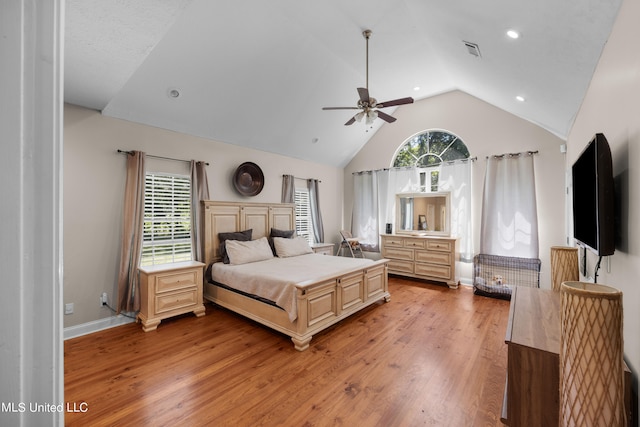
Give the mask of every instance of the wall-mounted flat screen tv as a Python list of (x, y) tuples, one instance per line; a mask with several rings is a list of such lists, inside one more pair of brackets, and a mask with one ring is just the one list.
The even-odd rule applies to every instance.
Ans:
[(608, 142), (603, 134), (597, 133), (589, 143), (572, 166), (573, 206), (573, 218), (574, 238), (578, 243), (587, 247), (600, 256), (612, 255), (615, 250), (615, 224), (614, 215), (615, 211), (614, 200), (615, 199), (611, 152)]

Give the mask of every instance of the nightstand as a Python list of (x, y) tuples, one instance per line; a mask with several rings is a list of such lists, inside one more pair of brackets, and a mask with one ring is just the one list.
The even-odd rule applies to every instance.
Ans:
[(141, 307), (138, 317), (141, 322), (145, 332), (155, 330), (162, 320), (177, 315), (192, 312), (198, 317), (204, 316), (205, 312), (203, 301), (203, 269), (205, 264), (195, 261), (152, 266), (139, 267)]
[(333, 255), (334, 244), (332, 243), (315, 243), (310, 245), (315, 254), (316, 253), (326, 255)]

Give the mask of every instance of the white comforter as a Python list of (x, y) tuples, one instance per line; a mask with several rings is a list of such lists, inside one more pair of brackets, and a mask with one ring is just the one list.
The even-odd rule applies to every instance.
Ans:
[(337, 276), (366, 267), (373, 262), (368, 259), (360, 259), (314, 254), (306, 254), (288, 258), (273, 258), (268, 260), (239, 265), (233, 265), (221, 263), (212, 264), (211, 275), (213, 280), (231, 287), (272, 301), (287, 312), (290, 321), (294, 322), (297, 317), (297, 309), (296, 288), (303, 288), (320, 280)]

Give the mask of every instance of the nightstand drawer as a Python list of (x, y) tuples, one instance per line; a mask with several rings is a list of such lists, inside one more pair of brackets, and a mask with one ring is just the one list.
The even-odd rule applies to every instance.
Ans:
[(326, 255), (333, 255), (334, 245), (335, 244), (329, 243), (317, 243), (310, 245), (314, 253)]
[(194, 271), (185, 271), (183, 272), (177, 272), (174, 274), (170, 274), (160, 275), (156, 277), (156, 287), (155, 289), (156, 293), (160, 293), (187, 288), (188, 287), (196, 287), (198, 272)]
[(191, 290), (187, 291), (157, 295), (155, 303), (155, 314), (160, 314), (182, 308), (195, 306), (197, 302), (197, 288), (195, 284)]

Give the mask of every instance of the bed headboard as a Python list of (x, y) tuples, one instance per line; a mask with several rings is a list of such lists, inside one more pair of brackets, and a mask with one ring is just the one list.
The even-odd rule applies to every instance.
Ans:
[(220, 261), (218, 232), (234, 232), (253, 229), (252, 238), (257, 239), (264, 236), (268, 237), (272, 228), (283, 230), (295, 230), (295, 204), (278, 204), (238, 202), (202, 201), (203, 221), (203, 231), (204, 261), (207, 265), (212, 262)]

